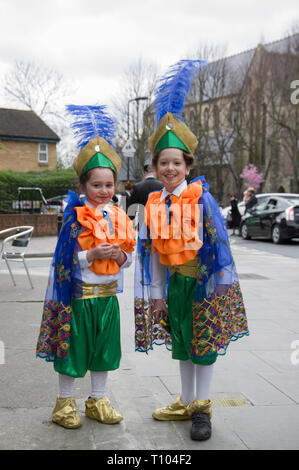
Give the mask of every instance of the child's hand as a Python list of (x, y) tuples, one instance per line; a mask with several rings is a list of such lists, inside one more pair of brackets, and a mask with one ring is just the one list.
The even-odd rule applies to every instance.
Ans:
[(120, 248), (118, 244), (113, 244), (112, 247), (111, 258), (115, 260), (116, 260), (121, 256), (122, 252), (122, 250)]
[(163, 300), (161, 299), (156, 299), (153, 301), (152, 310), (154, 321), (154, 323), (159, 323), (160, 321), (163, 317), (164, 316), (168, 314), (168, 310)]
[(90, 250), (88, 250), (87, 255), (87, 262), (91, 262), (96, 259), (104, 259), (111, 258), (112, 251), (113, 245), (108, 243), (103, 243), (98, 245), (94, 248)]
[(126, 260), (126, 256), (122, 250), (120, 248), (118, 244), (113, 244), (112, 247), (112, 251), (111, 258), (115, 260), (119, 266), (122, 266)]

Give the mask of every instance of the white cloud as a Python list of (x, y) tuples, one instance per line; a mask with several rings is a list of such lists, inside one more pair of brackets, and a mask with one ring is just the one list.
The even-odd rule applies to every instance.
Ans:
[(0, 78), (15, 59), (40, 62), (57, 69), (76, 84), (77, 92), (74, 98), (87, 101), (110, 100), (117, 89), (117, 84), (125, 67), (139, 57), (156, 62), (164, 69), (193, 50), (201, 43), (227, 44), (227, 53), (236, 53), (254, 46), (264, 37), (265, 42), (282, 38), (297, 15), (297, 0), (252, 0), (248, 3), (235, 0), (212, 0), (203, 3), (197, 0), (125, 0), (46, 0), (0, 0)]

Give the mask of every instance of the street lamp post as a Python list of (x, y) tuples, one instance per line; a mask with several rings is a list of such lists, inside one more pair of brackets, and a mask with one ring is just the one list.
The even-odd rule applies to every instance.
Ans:
[[(143, 97), (138, 97), (128, 100), (127, 121), (127, 138), (129, 142), (130, 134), (130, 103), (132, 102), (136, 102), (137, 110), (137, 141), (139, 138), (139, 101), (145, 100), (149, 100), (147, 96), (141, 96)], [(126, 157), (128, 158), (127, 167), (127, 179), (129, 182), (130, 176), (130, 157)]]

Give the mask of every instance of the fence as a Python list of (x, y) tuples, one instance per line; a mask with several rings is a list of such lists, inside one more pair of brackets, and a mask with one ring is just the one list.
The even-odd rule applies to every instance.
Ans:
[(43, 185), (39, 187), (26, 187), (26, 188), (11, 184), (9, 185), (0, 185), (0, 213), (42, 213), (42, 208), (48, 204), (50, 204), (47, 200), (57, 198), (52, 202), (57, 206), (61, 205), (63, 197), (58, 196), (65, 196), (69, 189), (77, 192), (77, 187), (74, 185)]

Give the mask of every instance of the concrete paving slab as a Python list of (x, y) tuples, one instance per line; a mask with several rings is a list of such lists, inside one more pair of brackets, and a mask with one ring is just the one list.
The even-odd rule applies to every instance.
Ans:
[(51, 416), (52, 409), (47, 408), (27, 409), (20, 406), (19, 408), (11, 409), (0, 408), (0, 449), (21, 450), (77, 450), (94, 449), (93, 435), (89, 426), (83, 426), (78, 429), (70, 430), (66, 430), (47, 419), (45, 421), (45, 416)]
[(245, 443), (249, 450), (299, 450), (299, 444), (298, 436), (299, 426), (299, 406), (259, 406), (257, 407), (227, 408), (222, 408), (221, 415), (226, 423), (228, 428), (236, 434), (241, 441)]
[[(264, 379), (268, 382), (274, 387), (276, 387), (279, 391), (287, 396), (292, 400), (299, 406), (299, 382), (298, 367), (296, 370), (295, 366), (292, 371), (285, 372), (281, 373), (265, 373), (261, 374)], [(299, 437), (299, 422), (298, 424), (298, 439)]]
[[(289, 346), (286, 350), (282, 350), (276, 351), (278, 350), (266, 351), (255, 351), (254, 354), (266, 363), (270, 365), (274, 371), (278, 372), (292, 372), (296, 371), (296, 365), (295, 367), (291, 360), (291, 356), (293, 352), (291, 348), (291, 343), (285, 345)], [(297, 371), (298, 377), (298, 387), (299, 385), (299, 371)], [(268, 372), (265, 370), (266, 374)], [(267, 371), (270, 373), (272, 372)]]

